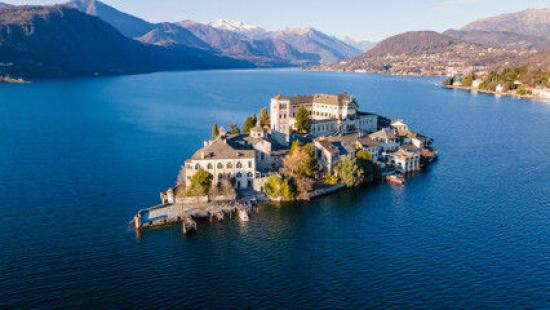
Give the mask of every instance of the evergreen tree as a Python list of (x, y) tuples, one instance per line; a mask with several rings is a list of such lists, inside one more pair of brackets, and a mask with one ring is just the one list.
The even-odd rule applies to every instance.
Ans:
[(257, 117), (255, 113), (251, 116), (251, 117), (253, 125), (254, 128), (257, 124)]
[(250, 134), (250, 129), (254, 127), (254, 121), (252, 117), (247, 117), (244, 123), (243, 128), (243, 133), (246, 135)]
[(260, 112), (260, 125), (263, 127), (269, 127), (270, 123), (269, 115), (268, 111), (266, 107), (263, 107)]
[(187, 196), (201, 196), (206, 195), (209, 191), (211, 187), (213, 178), (212, 174), (201, 168), (191, 177), (191, 182), (187, 190)]
[(214, 139), (218, 138), (219, 134), (219, 130), (217, 124), (213, 124), (212, 127), (212, 139)]
[(233, 123), (230, 126), (230, 133), (233, 135), (240, 134), (240, 130), (237, 124)]
[(337, 162), (334, 168), (337, 176), (344, 182), (347, 187), (355, 187), (359, 185), (364, 182), (365, 177), (365, 173), (363, 168), (361, 167), (356, 158), (351, 158), (345, 155), (341, 160)]
[(296, 117), (296, 127), (297, 131), (301, 133), (305, 133), (309, 132), (311, 124), (309, 114), (305, 107), (300, 107), (297, 112)]

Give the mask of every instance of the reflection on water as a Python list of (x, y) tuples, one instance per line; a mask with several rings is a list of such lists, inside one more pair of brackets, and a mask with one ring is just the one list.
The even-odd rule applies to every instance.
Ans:
[[(343, 308), (548, 308), (547, 288), (550, 281), (550, 261), (542, 256), (550, 247), (550, 189), (545, 182), (550, 170), (550, 157), (544, 152), (550, 148), (550, 105), (504, 97), (471, 95), (464, 91), (449, 91), (435, 85), (440, 79), (283, 70), (174, 72), (123, 77), (41, 82), (16, 86), (0, 84), (0, 192), (3, 223), (0, 227), (0, 308), (151, 308), (264, 308), (275, 305), (281, 308)], [(158, 193), (174, 183), (178, 169), (210, 133), (212, 122), (225, 127), (270, 104), (268, 99), (278, 93), (289, 95), (320, 92), (337, 93), (345, 90), (356, 96), (363, 109), (406, 120), (413, 129), (434, 138), (441, 155), (439, 161), (398, 188), (384, 183), (348, 190), (307, 202), (265, 206), (245, 224), (235, 216), (222, 222), (199, 221), (196, 234), (183, 237), (180, 224), (135, 234), (127, 224), (138, 209), (157, 203)]]

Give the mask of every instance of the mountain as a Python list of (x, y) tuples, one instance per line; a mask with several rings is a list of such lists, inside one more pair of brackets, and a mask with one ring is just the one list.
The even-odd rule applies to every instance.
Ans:
[(387, 38), (366, 53), (367, 56), (401, 55), (402, 54), (415, 55), (419, 54), (439, 52), (447, 50), (453, 46), (460, 45), (468, 45), (468, 43), (454, 39), (448, 36), (440, 34), (434, 31), (410, 31)]
[(377, 42), (370, 41), (364, 40), (354, 40), (353, 38), (349, 37), (345, 37), (342, 41), (351, 46), (363, 52), (365, 52), (376, 46)]
[(550, 38), (550, 8), (543, 9), (533, 9), (525, 10), (520, 12), (504, 14), (478, 20), (466, 25), (460, 30), (467, 31), (477, 30), (484, 31), (500, 31), (516, 33), (531, 36)]
[(190, 31), (185, 28), (173, 23), (161, 23), (156, 25), (153, 29), (137, 39), (142, 42), (162, 46), (184, 45), (185, 46), (209, 50), (211, 47), (205, 42), (197, 37)]
[(550, 38), (541, 37), (502, 31), (493, 31), (471, 30), (470, 31), (450, 29), (442, 33), (443, 34), (459, 40), (475, 43), (490, 47), (516, 49), (550, 49)]
[(392, 74), (409, 75), (445, 75), (457, 71), (481, 70), (519, 63), (523, 59), (530, 57), (531, 52), (523, 50), (514, 50), (491, 48), (457, 39), (432, 31), (412, 31), (393, 36), (383, 41), (364, 54), (347, 60), (310, 68), (313, 70), (366, 71)]
[(93, 0), (73, 0), (67, 3), (68, 6), (73, 7), (86, 14), (99, 17), (99, 18), (115, 27), (120, 32), (127, 37), (132, 38), (142, 36), (155, 28), (155, 25), (144, 20), (118, 10), (99, 1)]
[(10, 9), (0, 9), (0, 16), (0, 73), (20, 77), (89, 76), (148, 72), (164, 70), (250, 67), (250, 64), (214, 55), (207, 51), (180, 46), (170, 48), (148, 45), (128, 38), (119, 33), (115, 28), (98, 18), (68, 7), (59, 6), (21, 6)]
[(0, 2), (0, 9), (5, 8), (11, 8), (15, 7), (15, 6), (8, 4)]
[(208, 23), (208, 25), (218, 29), (221, 29), (230, 31), (237, 32), (253, 36), (264, 34), (268, 31), (260, 27), (243, 23), (244, 22), (225, 19), (219, 19)]
[(179, 25), (187, 29), (200, 39), (205, 42), (213, 48), (221, 51), (224, 55), (239, 59), (250, 61), (260, 66), (278, 66), (301, 65), (309, 65), (318, 63), (321, 59), (317, 54), (305, 53), (299, 51), (291, 45), (282, 40), (270, 38), (255, 39), (244, 33), (220, 28), (188, 20), (179, 23)]
[(163, 46), (183, 45), (196, 48), (207, 49), (201, 41), (207, 44), (211, 50), (216, 50), (223, 55), (252, 62), (259, 66), (298, 66), (309, 65), (343, 59), (360, 54), (362, 51), (337, 39), (310, 28), (305, 31), (287, 30), (275, 32), (269, 32), (262, 28), (237, 21), (221, 19), (205, 24), (189, 21), (185, 21), (178, 23), (168, 23), (154, 24), (128, 14), (119, 11), (97, 0), (73, 0), (67, 4), (89, 15), (96, 16), (112, 25), (128, 38), (137, 38), (143, 42)]
[(275, 39), (279, 39), (289, 44), (297, 50), (303, 53), (315, 54), (319, 55), (321, 63), (327, 63), (337, 61), (361, 54), (361, 50), (357, 49), (334, 37), (325, 34), (311, 27), (307, 27), (305, 28), (287, 28), (283, 30), (268, 33), (266, 36)]

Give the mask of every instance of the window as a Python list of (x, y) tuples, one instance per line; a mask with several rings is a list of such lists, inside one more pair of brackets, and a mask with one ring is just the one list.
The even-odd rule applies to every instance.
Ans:
[(213, 165), (210, 163), (207, 164), (207, 169), (210, 170), (213, 168)]
[(252, 161), (248, 161), (248, 168), (252, 168)]
[(237, 162), (236, 167), (238, 169), (242, 168), (242, 163), (241, 162)]
[(222, 169), (223, 168), (223, 164), (222, 163), (218, 163), (217, 166), (218, 169)]
[(200, 169), (200, 165), (197, 163), (195, 166), (196, 171), (197, 170)]
[(237, 178), (241, 178), (242, 176), (242, 175), (239, 171), (236, 175)]
[(232, 163), (228, 162), (230, 163), (227, 163), (226, 167), (227, 169), (231, 169), (233, 167)]
[(247, 175), (247, 177), (252, 178), (250, 177), (254, 177), (253, 176), (252, 172), (248, 172)]
[(218, 175), (218, 179), (221, 179), (223, 177), (222, 173), (219, 173)]

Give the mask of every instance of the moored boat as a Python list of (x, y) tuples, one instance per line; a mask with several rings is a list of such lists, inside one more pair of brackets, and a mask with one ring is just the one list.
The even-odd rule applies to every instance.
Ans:
[(249, 221), (249, 217), (247, 212), (245, 210), (241, 209), (239, 210), (238, 211), (238, 215), (240, 220), (243, 221)]
[(386, 176), (386, 181), (391, 184), (396, 185), (404, 185), (405, 183), (405, 178), (401, 175), (388, 175), (390, 176)]

